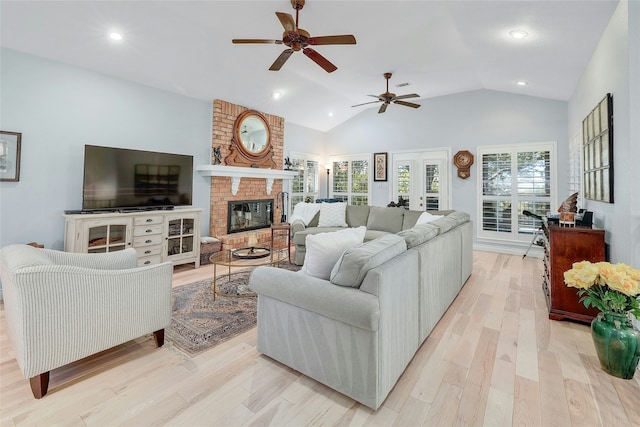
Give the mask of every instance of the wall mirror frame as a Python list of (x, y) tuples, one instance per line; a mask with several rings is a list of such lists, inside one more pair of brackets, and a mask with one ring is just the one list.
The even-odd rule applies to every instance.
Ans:
[(609, 92), (588, 115), (583, 121), (583, 168), (584, 198), (609, 203), (614, 203), (613, 160), (613, 98)]
[(267, 120), (260, 112), (253, 110), (247, 110), (240, 114), (235, 121), (233, 131), (233, 135), (230, 148), (230, 153), (225, 160), (226, 165), (239, 166), (244, 166), (270, 168), (277, 168), (273, 158), (273, 149), (271, 141), (271, 131)]

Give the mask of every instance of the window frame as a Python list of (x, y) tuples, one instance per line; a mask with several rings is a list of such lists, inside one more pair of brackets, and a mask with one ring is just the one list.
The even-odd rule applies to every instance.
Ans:
[[(329, 161), (331, 167), (330, 180), (330, 191), (328, 197), (331, 198), (342, 198), (346, 197), (347, 204), (352, 205), (354, 197), (366, 197), (367, 201), (366, 205), (370, 205), (371, 201), (371, 194), (373, 179), (371, 169), (373, 162), (373, 154), (367, 153), (369, 154), (358, 154), (348, 155), (330, 156)], [(367, 192), (356, 192), (352, 191), (353, 187), (352, 174), (352, 164), (357, 161), (363, 161), (367, 163)], [(348, 191), (337, 193), (334, 190), (334, 179), (335, 173), (334, 166), (336, 162), (348, 162), (347, 177), (347, 185)]]
[[(310, 153), (294, 152), (290, 152), (289, 157), (292, 163), (296, 160), (300, 160), (304, 161), (303, 174), (303, 192), (294, 192), (294, 185), (295, 177), (289, 180), (288, 190), (290, 203), (289, 204), (289, 218), (295, 206), (294, 199), (296, 197), (302, 197), (302, 201), (304, 201), (306, 197), (312, 197), (313, 201), (319, 197), (319, 179), (320, 157), (319, 155)], [(307, 162), (315, 162), (316, 164), (315, 176), (311, 177), (315, 182), (315, 192), (308, 192), (305, 184), (309, 178), (310, 171), (307, 166)], [(298, 171), (300, 169), (293, 169)]]
[[(518, 206), (519, 202), (528, 201), (549, 202), (550, 211), (554, 210), (554, 206), (557, 206), (558, 191), (557, 172), (557, 141), (546, 141), (542, 142), (520, 143), (497, 145), (477, 146), (477, 154), (478, 166), (476, 171), (477, 177), (477, 201), (476, 205), (477, 211), (477, 241), (524, 245), (529, 244), (536, 230), (530, 233), (524, 232), (519, 232), (519, 219), (522, 223), (524, 215), (516, 209), (511, 209), (510, 218), (511, 231), (507, 232), (484, 230), (483, 213), (483, 203), (488, 200), (510, 200), (512, 206)], [(517, 189), (518, 185), (517, 173), (518, 160), (517, 152), (549, 151), (549, 189), (550, 193), (548, 197), (524, 196), (518, 196)], [(508, 152), (511, 156), (511, 191), (509, 196), (484, 196), (483, 191), (483, 156), (489, 154), (501, 154)], [(540, 227), (540, 221), (529, 218), (536, 227)]]

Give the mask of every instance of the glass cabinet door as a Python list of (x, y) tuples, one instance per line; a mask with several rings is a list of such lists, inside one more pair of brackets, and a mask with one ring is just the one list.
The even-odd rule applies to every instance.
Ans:
[(101, 253), (112, 252), (122, 250), (127, 248), (129, 244), (129, 240), (128, 236), (129, 228), (128, 224), (118, 223), (105, 223), (97, 224), (89, 222), (86, 225), (86, 231), (84, 235), (88, 237), (86, 242), (87, 248), (86, 253)]
[(178, 218), (170, 219), (168, 223), (167, 254), (169, 256), (182, 255), (182, 254), (191, 253), (194, 251), (194, 241), (195, 219), (190, 217), (185, 217), (183, 218)]

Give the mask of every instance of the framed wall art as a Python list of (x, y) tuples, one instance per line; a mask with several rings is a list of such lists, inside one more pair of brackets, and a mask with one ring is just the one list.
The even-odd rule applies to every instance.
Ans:
[(20, 169), (21, 141), (21, 133), (14, 132), (0, 131), (0, 181), (19, 181)]
[(582, 147), (583, 153), (583, 166), (584, 198), (609, 203), (614, 203), (613, 160), (613, 103), (612, 96), (609, 92), (587, 116), (582, 123), (583, 143)]
[(374, 181), (387, 181), (387, 158), (388, 156), (386, 152), (382, 153), (374, 153)]

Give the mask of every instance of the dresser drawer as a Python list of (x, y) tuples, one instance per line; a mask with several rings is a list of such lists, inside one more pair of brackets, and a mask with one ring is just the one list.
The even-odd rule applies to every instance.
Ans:
[(138, 258), (138, 266), (145, 266), (150, 265), (159, 264), (162, 262), (160, 254), (156, 256), (152, 256), (142, 257)]
[(160, 245), (163, 240), (162, 235), (158, 234), (153, 234), (153, 235), (134, 237), (134, 248), (144, 247), (145, 246)]
[(159, 255), (161, 252), (162, 245), (157, 245), (153, 246), (149, 245), (150, 246), (144, 246), (135, 248), (139, 258), (144, 257), (146, 257), (154, 255)]
[(162, 224), (163, 222), (163, 217), (161, 216), (150, 215), (146, 216), (134, 217), (134, 225), (137, 226), (147, 225)]
[(163, 227), (162, 225), (144, 225), (140, 226), (135, 226), (134, 229), (134, 237), (143, 236), (149, 235), (160, 234), (162, 233)]

